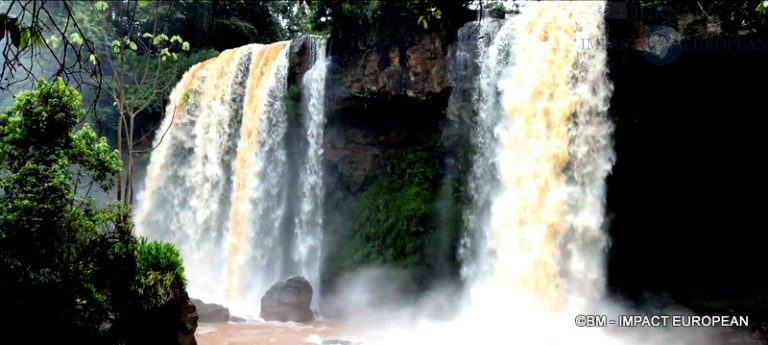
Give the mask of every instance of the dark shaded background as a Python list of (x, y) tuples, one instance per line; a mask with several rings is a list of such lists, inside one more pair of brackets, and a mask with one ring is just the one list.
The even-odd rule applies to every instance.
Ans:
[[(611, 77), (615, 86), (610, 112), (616, 124), (615, 143), (617, 162), (608, 180), (608, 208), (612, 243), (609, 262), (609, 283), (616, 294), (635, 298), (647, 291), (670, 295), (675, 301), (701, 309), (717, 305), (752, 312), (765, 311), (767, 306), (766, 250), (763, 220), (764, 197), (766, 186), (763, 169), (763, 118), (768, 90), (764, 87), (768, 69), (767, 51), (684, 51), (670, 64), (662, 66), (652, 64), (638, 51), (613, 50), (609, 52)], [(611, 19), (608, 23), (610, 39), (629, 38), (625, 21)]]

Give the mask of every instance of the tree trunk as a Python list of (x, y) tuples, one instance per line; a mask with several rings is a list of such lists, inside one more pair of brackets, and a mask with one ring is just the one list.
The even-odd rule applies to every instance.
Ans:
[[(117, 141), (116, 145), (120, 156), (122, 161), (123, 146), (122, 145), (123, 115), (118, 113), (117, 122)], [(122, 172), (117, 174), (117, 200), (122, 202)]]
[(127, 145), (128, 159), (126, 180), (125, 195), (125, 204), (129, 206), (132, 205), (133, 197), (133, 172), (134, 168), (133, 155), (134, 157), (133, 148), (134, 128), (135, 118), (135, 114), (131, 114), (129, 117), (128, 137), (126, 143)]

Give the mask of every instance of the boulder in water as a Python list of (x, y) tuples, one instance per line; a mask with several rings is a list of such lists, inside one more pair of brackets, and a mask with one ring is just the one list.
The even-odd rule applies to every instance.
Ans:
[(230, 322), (241, 323), (247, 322), (247, 319), (240, 317), (232, 315), (230, 317)]
[(312, 286), (305, 278), (298, 276), (289, 278), (285, 281), (281, 281), (274, 284), (261, 299), (261, 308), (260, 317), (267, 321), (279, 321), (286, 322), (290, 321), (299, 322), (308, 322), (314, 320), (314, 315), (310, 308), (313, 292)]
[(229, 309), (221, 305), (209, 303), (204, 303), (203, 301), (196, 299), (191, 299), (191, 301), (196, 307), (196, 311), (200, 322), (226, 322), (230, 321), (230, 314)]

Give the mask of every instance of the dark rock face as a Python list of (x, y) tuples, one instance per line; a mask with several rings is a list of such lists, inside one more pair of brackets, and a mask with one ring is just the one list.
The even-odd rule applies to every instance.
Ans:
[(310, 44), (311, 36), (302, 36), (291, 41), (289, 53), (289, 84), (294, 85), (300, 85), (301, 76), (311, 67)]
[(204, 322), (226, 322), (230, 321), (230, 314), (229, 309), (221, 305), (205, 303), (203, 301), (195, 299), (190, 300), (197, 308), (197, 315), (199, 315), (199, 321)]
[(407, 149), (424, 150), (432, 150), (436, 149), (430, 139), (440, 134), (440, 122), (445, 118), (442, 110), (447, 102), (447, 93), (420, 101), (411, 98), (403, 97), (388, 99), (372, 99), (360, 100), (360, 104), (341, 109), (330, 115), (325, 129), (324, 150), (325, 171), (328, 189), (354, 195), (366, 189), (381, 174), (403, 170), (408, 168), (401, 165), (402, 155)]
[(197, 343), (194, 334), (198, 326), (199, 317), (197, 313), (197, 308), (187, 296), (184, 296), (178, 303), (176, 309), (177, 313), (176, 314), (178, 320), (176, 332), (177, 340), (177, 344), (182, 345), (196, 345)]
[(344, 87), (343, 93), (350, 95), (368, 95), (373, 94), (393, 96), (404, 96), (422, 99), (441, 92), (448, 87), (447, 72), (446, 48), (442, 38), (434, 33), (429, 34), (425, 33), (414, 35), (407, 43), (388, 47), (371, 47), (355, 53), (351, 53), (355, 61), (348, 61), (338, 66), (338, 74), (328, 74), (332, 77), (338, 77), (339, 81), (334, 82)]
[[(447, 121), (445, 110), (452, 87), (449, 69), (449, 38), (436, 32), (414, 31), (408, 34), (377, 40), (364, 38), (348, 43), (342, 38), (331, 36), (329, 43), (329, 62), (326, 84), (326, 122), (323, 146), (324, 186), (326, 193), (324, 200), (325, 215), (323, 247), (331, 258), (343, 249), (347, 239), (358, 230), (352, 223), (351, 209), (370, 188), (380, 182), (382, 186), (390, 178), (399, 178), (407, 174), (409, 157), (428, 157), (423, 160), (431, 160), (442, 153), (440, 143), (441, 126)], [(334, 288), (340, 273), (326, 267), (318, 290), (323, 294), (329, 294)], [(326, 262), (324, 266), (334, 266)]]
[(285, 281), (276, 282), (261, 299), (261, 308), (260, 317), (268, 321), (277, 321), (286, 322), (290, 321), (299, 322), (308, 322), (314, 320), (314, 315), (310, 308), (313, 292), (312, 287), (306, 279), (297, 275)]

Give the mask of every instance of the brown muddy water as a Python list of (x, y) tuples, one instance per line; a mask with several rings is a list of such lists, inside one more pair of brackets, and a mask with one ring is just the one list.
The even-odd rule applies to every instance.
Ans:
[(200, 323), (195, 335), (199, 345), (306, 345), (355, 345), (361, 343), (349, 338), (342, 329), (339, 323), (328, 321), (317, 321), (312, 323), (306, 324), (271, 322), (228, 323)]

